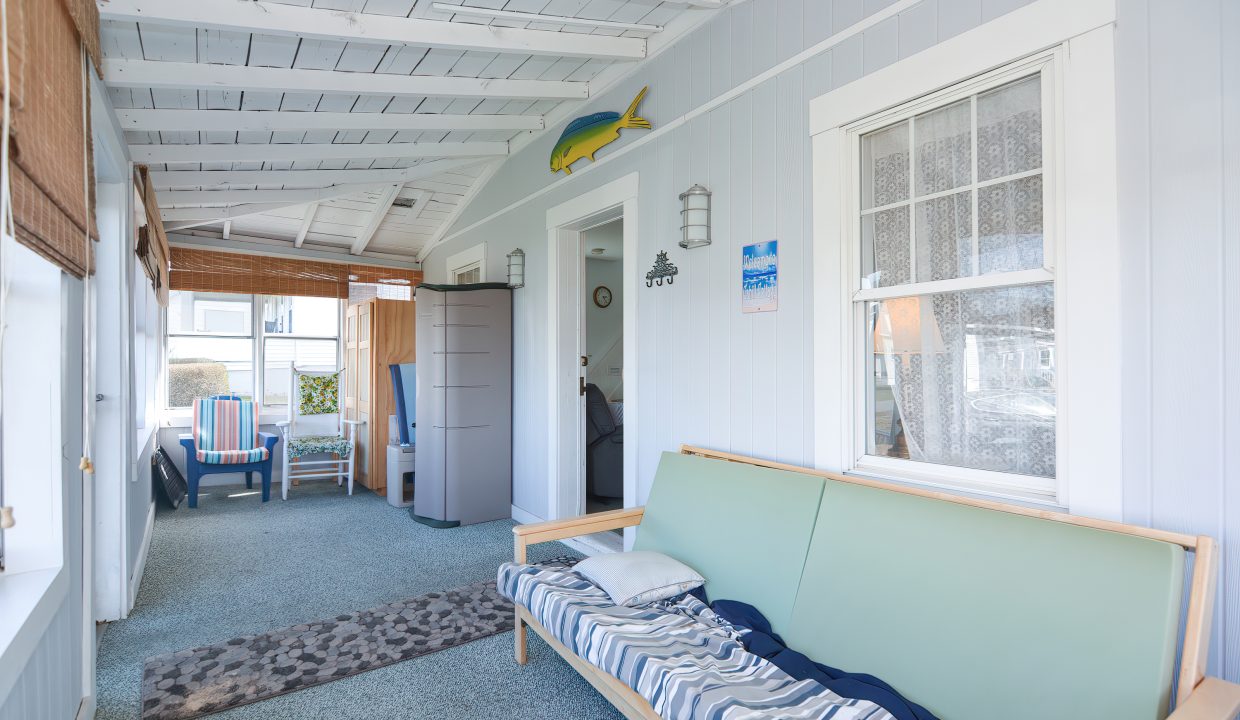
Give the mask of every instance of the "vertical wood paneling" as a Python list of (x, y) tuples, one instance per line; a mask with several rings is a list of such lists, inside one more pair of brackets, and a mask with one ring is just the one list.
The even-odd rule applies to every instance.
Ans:
[(70, 605), (66, 602), (56, 613), (48, 628), (7, 698), (0, 702), (0, 720), (29, 720), (47, 718), (73, 718), (76, 712), (81, 693), (77, 683), (81, 676), (73, 670), (81, 661), (80, 652), (76, 651), (74, 639), (79, 635), (75, 632)]
[[(721, 206), (717, 212), (730, 212), (731, 238), (729, 273), (731, 282), (738, 283), (741, 276), (741, 249), (752, 235), (752, 224), (755, 154), (751, 151), (754, 104), (752, 93), (732, 100), (732, 123), (729, 147), (733, 187), (732, 195), (737, 201)], [(726, 390), (731, 400), (730, 412), (732, 431), (732, 446), (735, 452), (752, 453), (754, 447), (754, 358), (755, 354), (752, 315), (740, 314), (739, 298), (734, 288), (728, 303), (732, 313), (731, 324), (731, 378)]]
[[(753, 185), (751, 192), (753, 201), (751, 233), (743, 240), (743, 244), (776, 239), (776, 164), (783, 159), (777, 155), (776, 96), (776, 83), (773, 79), (760, 84), (752, 93), (754, 104), (751, 137)], [(778, 313), (756, 313), (751, 315), (754, 364), (749, 381), (753, 387), (753, 453), (764, 458), (777, 455), (778, 430), (777, 404), (778, 394), (778, 359), (781, 351), (776, 332)]]
[(804, 176), (800, 171), (804, 155), (802, 138), (808, 135), (807, 118), (803, 102), (804, 84), (804, 65), (780, 75), (776, 80), (776, 124), (774, 157), (777, 163), (774, 238), (779, 240), (779, 277), (780, 309), (771, 316), (775, 322), (778, 354), (775, 376), (777, 388), (775, 415), (776, 444), (772, 455), (796, 464), (805, 464), (810, 461), (803, 429), (808, 422), (803, 398), (813, 395), (806, 388), (812, 388), (811, 367), (805, 360), (811, 355), (812, 336), (805, 333), (804, 319), (808, 312), (810, 271), (809, 237), (803, 232), (806, 213)]
[(1240, 33), (1240, 3), (1224, 2), (1217, 37), (1222, 48), (1223, 92), (1222, 122), (1223, 134), (1224, 245), (1225, 251), (1224, 276), (1226, 280), (1224, 339), (1224, 357), (1228, 359), (1226, 384), (1224, 429), (1225, 507), (1224, 543), (1232, 549), (1222, 555), (1223, 578), (1220, 586), (1224, 639), (1223, 672), (1234, 681), (1240, 674), (1240, 552), (1235, 546), (1240, 540), (1240, 366), (1240, 268), (1240, 46), (1234, 40)]
[(1240, 257), (1235, 218), (1240, 211), (1237, 193), (1237, 105), (1240, 101), (1233, 37), (1240, 28), (1240, 13), (1226, 0), (1186, 4), (1164, 0), (1126, 0), (1118, 4), (1117, 53), (1122, 232), (1129, 257), (1124, 258), (1125, 298), (1125, 399), (1124, 418), (1125, 519), (1164, 528), (1212, 535), (1223, 543), (1223, 559), (1209, 672), (1240, 680), (1240, 605), (1235, 591), (1240, 571), (1240, 453), (1236, 450), (1240, 422), (1240, 339), (1235, 329), (1240, 318)]
[(939, 42), (959, 34), (967, 30), (977, 26), (981, 23), (982, 4), (981, 0), (938, 0), (937, 15), (937, 33)]
[(732, 447), (733, 431), (731, 413), (731, 368), (734, 361), (732, 331), (734, 286), (738, 279), (731, 274), (734, 249), (732, 213), (722, 210), (743, 201), (738, 195), (731, 164), (731, 154), (728, 150), (732, 137), (733, 104), (726, 104), (711, 113), (708, 146), (711, 150), (709, 187), (716, 194), (711, 198), (716, 209), (712, 214), (713, 244), (708, 248), (710, 260), (710, 313), (708, 380), (709, 433), (708, 440), (711, 447)]
[(868, 74), (894, 63), (899, 57), (900, 21), (898, 16), (888, 19), (866, 30), (863, 35), (863, 73)]

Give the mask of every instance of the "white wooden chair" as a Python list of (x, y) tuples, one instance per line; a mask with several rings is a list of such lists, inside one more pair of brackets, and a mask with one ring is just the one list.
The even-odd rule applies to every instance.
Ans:
[[(276, 422), (282, 433), (283, 448), (282, 499), (287, 499), (291, 480), (335, 478), (339, 486), (347, 479), (349, 496), (353, 493), (357, 428), (363, 421), (344, 419), (342, 411), (344, 404), (344, 376), (342, 372), (302, 372), (291, 363), (287, 421)], [(306, 409), (315, 411), (303, 413), (302, 388), (320, 384), (332, 384), (330, 378), (334, 378), (336, 392), (323, 397), (311, 398)], [(304, 457), (328, 454), (330, 459), (308, 460)]]

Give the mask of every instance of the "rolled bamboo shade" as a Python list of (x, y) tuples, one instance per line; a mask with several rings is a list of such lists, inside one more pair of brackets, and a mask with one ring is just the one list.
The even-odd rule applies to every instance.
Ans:
[(98, 239), (94, 223), (94, 174), (89, 132), (89, 96), (83, 64), (82, 46), (99, 67), (98, 13), (93, 0), (9, 0), (7, 7), (9, 62), (9, 87), (0, 75), (0, 90), (9, 94), (11, 111), (10, 146), (13, 209), (16, 239), (79, 278), (92, 271), (93, 246), (87, 238)]
[(167, 306), (170, 283), (169, 273), (170, 257), (168, 241), (163, 227), (155, 190), (150, 180), (149, 169), (144, 165), (137, 165), (135, 169), (135, 192), (140, 199), (146, 225), (141, 228), (136, 239), (135, 252), (138, 256), (149, 280), (155, 289), (158, 302), (162, 306)]
[(170, 289), (191, 291), (323, 297), (348, 299), (350, 282), (372, 283), (414, 287), (421, 281), (422, 273), (414, 270), (250, 255), (180, 247), (171, 247)]

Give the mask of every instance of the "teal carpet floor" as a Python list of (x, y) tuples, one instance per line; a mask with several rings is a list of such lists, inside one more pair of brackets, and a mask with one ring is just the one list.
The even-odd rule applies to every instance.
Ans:
[[(258, 493), (240, 485), (205, 488), (197, 509), (158, 510), (150, 552), (135, 608), (128, 619), (109, 624), (103, 633), (98, 660), (98, 719), (139, 719), (143, 661), (150, 656), (272, 630), (494, 577), (498, 564), (512, 558), (511, 520), (446, 530), (426, 528), (363, 487), (350, 498), (330, 482), (313, 482), (291, 490), (289, 501), (280, 501), (275, 487), (272, 501), (262, 505)], [(502, 634), (337, 681), (216, 714), (211, 718), (317, 719), (480, 718), (609, 720), (622, 717), (544, 643), (531, 633), (529, 666), (519, 667), (512, 659), (512, 633)], [(531, 548), (531, 561), (573, 553), (564, 544), (552, 543)]]

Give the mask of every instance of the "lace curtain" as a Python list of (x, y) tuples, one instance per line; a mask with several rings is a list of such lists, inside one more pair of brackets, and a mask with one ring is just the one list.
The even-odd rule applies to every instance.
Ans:
[(1042, 129), (1040, 79), (1034, 75), (930, 111), (862, 137), (862, 288), (879, 288), (910, 284), (909, 296), (869, 303), (867, 315), (873, 364), (869, 392), (870, 451), (925, 462), (1045, 477), (1055, 475), (1055, 367), (1053, 283), (1005, 287), (998, 276), (994, 287), (919, 295), (915, 284), (1041, 268), (1043, 263)]

